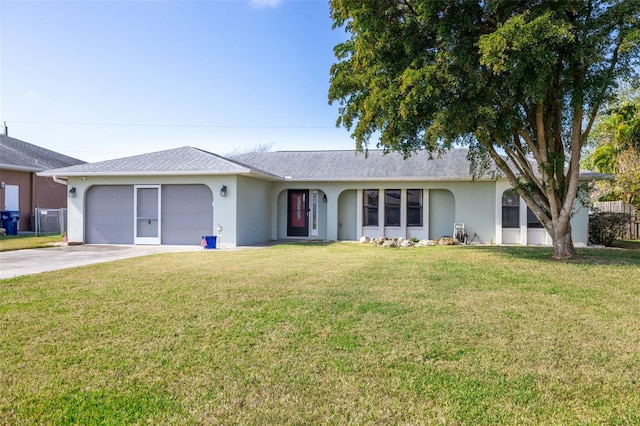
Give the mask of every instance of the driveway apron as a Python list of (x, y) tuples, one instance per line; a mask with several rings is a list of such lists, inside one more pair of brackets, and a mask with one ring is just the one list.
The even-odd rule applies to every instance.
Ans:
[(0, 279), (69, 268), (129, 258), (161, 253), (192, 251), (202, 251), (201, 246), (136, 246), (114, 245), (79, 245), (69, 246), (0, 252)]

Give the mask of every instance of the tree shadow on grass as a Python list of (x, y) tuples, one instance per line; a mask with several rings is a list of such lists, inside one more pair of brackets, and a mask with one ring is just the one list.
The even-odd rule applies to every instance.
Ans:
[(634, 250), (640, 251), (640, 240), (616, 240), (612, 245), (612, 247), (625, 249)]
[(325, 247), (333, 245), (339, 243), (335, 241), (317, 240), (277, 240), (272, 243), (272, 245), (277, 246), (296, 246), (309, 247), (313, 246), (320, 247)]
[(640, 266), (640, 251), (632, 249), (612, 248), (577, 248), (578, 257), (573, 259), (561, 260), (552, 259), (553, 251), (552, 247), (508, 246), (476, 246), (472, 249), (490, 252), (506, 258), (514, 258), (545, 262), (561, 262), (569, 264), (587, 264), (636, 265)]

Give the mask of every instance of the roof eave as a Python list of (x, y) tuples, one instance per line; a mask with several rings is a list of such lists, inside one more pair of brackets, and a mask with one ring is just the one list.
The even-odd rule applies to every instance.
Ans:
[(271, 181), (281, 181), (286, 180), (284, 177), (273, 174), (266, 173), (262, 172), (258, 172), (254, 170), (252, 170), (246, 173), (238, 173), (238, 175), (240, 175), (248, 177), (261, 179)]
[(607, 180), (614, 180), (616, 176), (601, 173), (593, 172), (592, 172), (588, 175), (580, 175), (579, 178), (580, 181), (588, 181)]
[(0, 169), (5, 170), (19, 171), (28, 172), (37, 172), (46, 170), (45, 168), (41, 167), (38, 168), (34, 167), (22, 166), (7, 164), (0, 164)]
[(494, 181), (498, 179), (486, 177), (478, 178), (474, 180), (469, 177), (437, 177), (433, 178), (425, 177), (373, 177), (359, 178), (355, 177), (351, 178), (301, 178), (287, 177), (283, 179), (288, 182), (378, 182), (382, 181), (395, 182), (462, 182), (487, 181)]
[(217, 176), (240, 175), (246, 175), (254, 177), (260, 177), (275, 180), (283, 180), (280, 176), (261, 173), (248, 169), (236, 171), (217, 171), (205, 170), (183, 171), (134, 171), (112, 172), (67, 171), (53, 169), (37, 173), (38, 176), (51, 177), (56, 176), (61, 178), (78, 177), (120, 177), (143, 176)]

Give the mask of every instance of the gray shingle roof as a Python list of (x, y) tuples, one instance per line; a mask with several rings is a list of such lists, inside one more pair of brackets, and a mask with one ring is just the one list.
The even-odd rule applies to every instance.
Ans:
[[(38, 174), (58, 177), (100, 175), (208, 175), (238, 174), (251, 175), (270, 180), (317, 181), (418, 180), (445, 181), (467, 181), (471, 180), (469, 162), (467, 158), (468, 149), (452, 149), (440, 157), (429, 159), (429, 153), (419, 152), (405, 159), (401, 153), (394, 152), (386, 154), (381, 150), (370, 150), (367, 157), (362, 153), (335, 150), (321, 151), (300, 151), (254, 152), (239, 155), (228, 158), (192, 147), (183, 147), (174, 149), (117, 159), (50, 170)], [(584, 179), (601, 179), (604, 175), (593, 172), (581, 172)], [(490, 170), (483, 178), (492, 180), (495, 174)]]
[(48, 176), (55, 175), (60, 177), (90, 175), (190, 175), (203, 174), (207, 175), (216, 174), (257, 174), (265, 177), (278, 178), (277, 176), (271, 176), (261, 171), (215, 154), (191, 147), (179, 148), (105, 161), (49, 170), (39, 175)]
[[(469, 162), (466, 157), (468, 149), (452, 149), (444, 155), (430, 159), (428, 152), (418, 152), (405, 159), (401, 153), (393, 152), (385, 154), (382, 150), (370, 150), (367, 155), (353, 151), (302, 151), (256, 152), (242, 154), (231, 158), (245, 164), (258, 165), (271, 173), (290, 177), (294, 180), (346, 181), (361, 180), (470, 180)], [(486, 174), (487, 179), (492, 175)]]
[(82, 161), (17, 139), (4, 135), (0, 135), (0, 167), (5, 169), (27, 171), (40, 171), (85, 163)]
[[(471, 180), (470, 164), (467, 159), (468, 149), (459, 148), (450, 150), (441, 156), (430, 159), (428, 153), (424, 151), (417, 152), (405, 159), (402, 154), (397, 152), (385, 153), (381, 150), (370, 150), (367, 155), (353, 151), (301, 151), (255, 152), (238, 155), (231, 158), (245, 164), (257, 165), (273, 174), (289, 177), (293, 180), (306, 181), (419, 180), (450, 181), (460, 180), (467, 181)], [(587, 171), (581, 171), (581, 179), (606, 179), (608, 175)], [(479, 179), (492, 179), (501, 175), (495, 166)]]
[(597, 172), (594, 171), (582, 170), (580, 172), (580, 178), (584, 180), (613, 180), (615, 176), (611, 175)]

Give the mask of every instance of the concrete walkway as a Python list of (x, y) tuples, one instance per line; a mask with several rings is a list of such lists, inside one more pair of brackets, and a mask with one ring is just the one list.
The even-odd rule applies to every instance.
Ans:
[(200, 246), (149, 246), (117, 245), (79, 245), (71, 246), (45, 248), (0, 252), (0, 279), (69, 268), (135, 257), (161, 253), (196, 251), (204, 251)]

